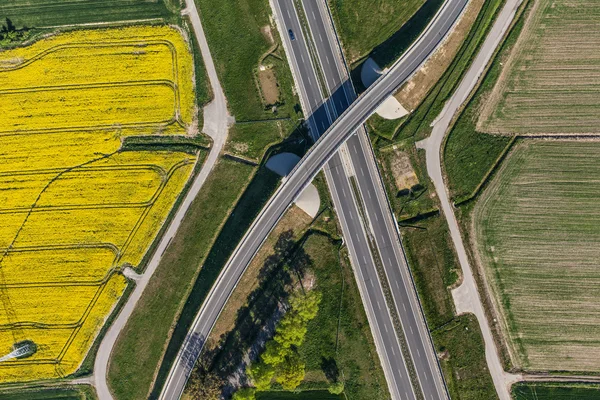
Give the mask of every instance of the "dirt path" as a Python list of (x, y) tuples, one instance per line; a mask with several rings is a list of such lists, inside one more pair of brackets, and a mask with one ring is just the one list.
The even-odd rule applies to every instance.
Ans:
[(442, 209), (448, 223), (451, 235), (461, 266), (463, 278), (462, 284), (452, 292), (458, 314), (470, 312), (476, 316), (484, 339), (487, 364), (500, 400), (510, 400), (510, 385), (521, 379), (520, 375), (510, 374), (504, 371), (495, 344), (492, 332), (485, 314), (481, 300), (453, 209), (449, 199), (442, 172), (441, 155), (443, 141), (452, 119), (475, 86), (484, 70), (511, 24), (522, 0), (508, 0), (498, 16), (491, 30), (472, 64), (450, 100), (446, 103), (443, 110), (433, 123), (433, 129), (430, 137), (418, 143), (416, 147), (426, 149), (427, 171), (433, 182), (441, 203)]
[(94, 375), (87, 382), (93, 382), (100, 400), (113, 400), (112, 395), (108, 386), (107, 373), (111, 353), (120, 333), (126, 324), (151, 277), (159, 265), (162, 255), (177, 231), (189, 207), (201, 189), (217, 161), (227, 138), (228, 123), (231, 119), (228, 113), (226, 99), (218, 78), (197, 10), (193, 0), (186, 0), (186, 8), (181, 14), (189, 15), (195, 35), (200, 46), (201, 52), (211, 86), (214, 98), (204, 109), (204, 124), (203, 131), (213, 139), (211, 150), (201, 170), (197, 176), (156, 249), (144, 273), (138, 276), (135, 288), (118, 316), (106, 333), (99, 347), (94, 366)]

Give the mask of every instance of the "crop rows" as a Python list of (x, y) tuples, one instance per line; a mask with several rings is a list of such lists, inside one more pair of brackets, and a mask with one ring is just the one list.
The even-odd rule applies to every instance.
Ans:
[(191, 54), (180, 32), (170, 27), (136, 27), (115, 29), (84, 30), (58, 34), (25, 47), (0, 53), (0, 177), (0, 356), (9, 353), (15, 343), (31, 339), (38, 349), (31, 357), (0, 363), (0, 382), (28, 381), (66, 376), (77, 370), (104, 322), (128, 284), (121, 271), (127, 266), (138, 266), (191, 174), (196, 156), (179, 152), (163, 151), (121, 151), (121, 138), (131, 135), (186, 134), (194, 122), (193, 74)]
[(492, 181), (474, 210), (475, 235), (480, 256), (508, 335), (513, 359), (517, 366), (527, 369), (546, 370), (597, 371), (600, 366), (600, 302), (600, 271), (597, 264), (600, 259), (600, 179), (600, 142), (584, 141), (521, 142), (506, 160), (496, 179)]
[(579, 0), (572, 2), (559, 2), (552, 0), (540, 0), (534, 7), (523, 32), (509, 58), (479, 121), (479, 127), (489, 133), (550, 134), (600, 134), (600, 30), (597, 25), (600, 20), (600, 9), (596, 0)]

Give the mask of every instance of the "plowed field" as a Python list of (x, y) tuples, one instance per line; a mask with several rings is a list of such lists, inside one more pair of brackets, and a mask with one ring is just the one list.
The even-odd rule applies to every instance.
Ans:
[(46, 38), (29, 46), (0, 53), (0, 229), (0, 357), (10, 353), (17, 343), (33, 340), (37, 348), (32, 356), (0, 362), (0, 383), (55, 378), (72, 374), (79, 367), (103, 324), (129, 283), (122, 273), (124, 266), (138, 266), (191, 174), (197, 156), (181, 152), (159, 151), (123, 151), (120, 140), (129, 135), (185, 135), (194, 123), (194, 98), (192, 57), (182, 33), (172, 27), (138, 27), (73, 31)]
[(489, 133), (552, 134), (600, 134), (600, 28), (600, 8), (597, 0), (537, 0), (525, 27), (509, 58), (488, 102), (481, 115), (478, 126), (482, 130)]
[(514, 364), (526, 369), (542, 370), (597, 371), (600, 367), (600, 162), (600, 141), (527, 141), (518, 145), (506, 160), (497, 177), (491, 182), (474, 208), (474, 230), (478, 253), (490, 285), (508, 337)]

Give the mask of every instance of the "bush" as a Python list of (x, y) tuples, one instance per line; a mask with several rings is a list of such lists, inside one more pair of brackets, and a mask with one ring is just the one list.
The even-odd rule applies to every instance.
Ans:
[(345, 387), (344, 382), (338, 381), (337, 382), (330, 384), (330, 386), (328, 388), (329, 393), (336, 395), (339, 395), (343, 393)]

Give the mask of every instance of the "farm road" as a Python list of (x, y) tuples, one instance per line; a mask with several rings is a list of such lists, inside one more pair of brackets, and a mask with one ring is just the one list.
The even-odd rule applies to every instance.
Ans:
[(186, 9), (181, 12), (185, 15), (189, 15), (195, 35), (200, 47), (202, 56), (207, 72), (214, 98), (204, 109), (204, 124), (203, 131), (213, 139), (213, 144), (204, 165), (198, 174), (162, 238), (144, 272), (136, 282), (136, 286), (118, 316), (108, 330), (99, 347), (94, 366), (94, 374), (91, 380), (93, 382), (100, 400), (112, 400), (113, 398), (107, 383), (107, 372), (111, 353), (120, 333), (126, 324), (150, 279), (159, 265), (162, 255), (177, 231), (189, 207), (201, 189), (217, 161), (227, 138), (228, 123), (231, 119), (228, 112), (226, 99), (218, 78), (196, 7), (193, 0), (186, 0)]
[(495, 344), (491, 329), (485, 314), (481, 300), (453, 209), (449, 199), (442, 172), (441, 153), (445, 135), (456, 113), (472, 91), (510, 26), (520, 5), (523, 0), (507, 0), (472, 64), (456, 90), (432, 125), (433, 129), (430, 137), (418, 143), (417, 147), (426, 150), (427, 171), (433, 182), (441, 203), (442, 209), (448, 223), (451, 235), (461, 266), (463, 277), (462, 285), (452, 291), (457, 313), (471, 312), (476, 315), (484, 339), (487, 364), (500, 400), (511, 400), (509, 388), (512, 383), (522, 379), (521, 375), (511, 374), (504, 371)]

